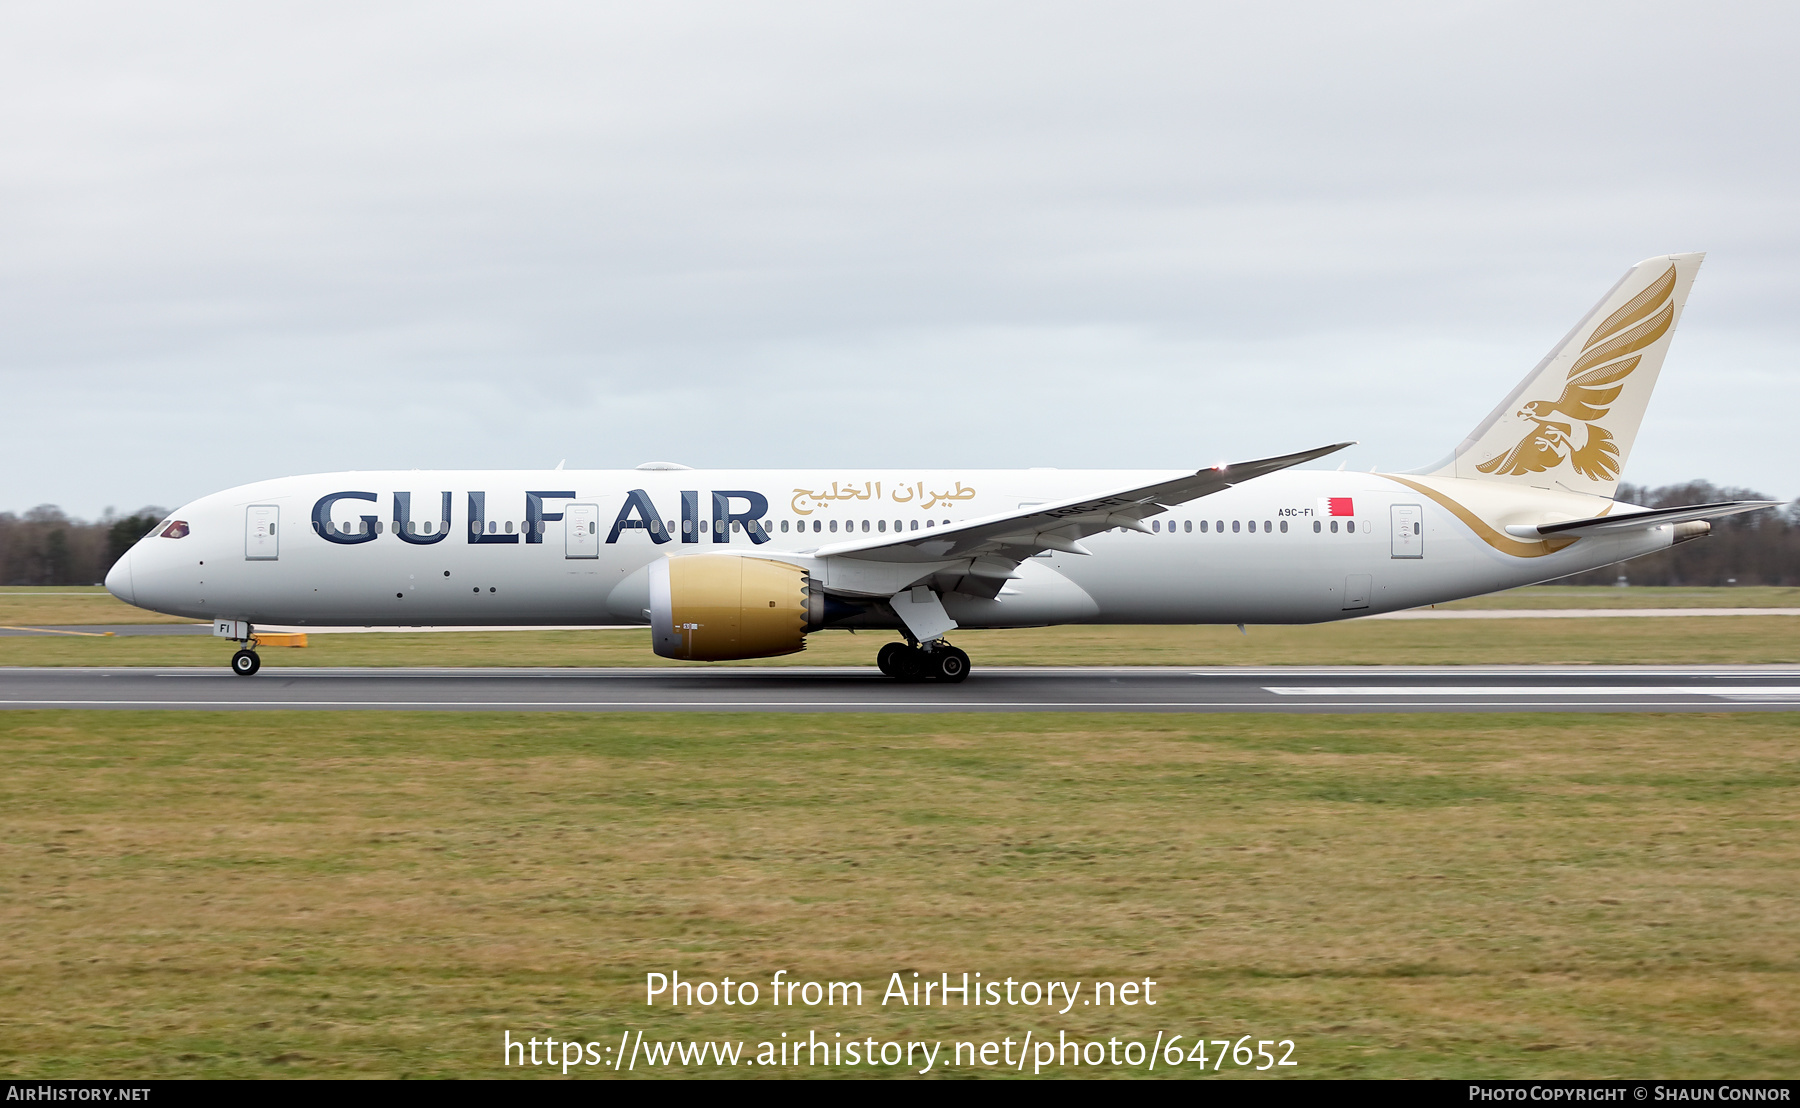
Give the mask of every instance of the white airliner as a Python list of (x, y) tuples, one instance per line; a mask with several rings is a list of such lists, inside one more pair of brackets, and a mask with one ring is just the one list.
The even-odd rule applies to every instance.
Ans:
[(1139, 471), (872, 469), (850, 471), (698, 470), (659, 461), (623, 471), (416, 471), (334, 473), (264, 481), (209, 495), (184, 506), (117, 562), (105, 584), (120, 599), (154, 611), (213, 620), (217, 635), (247, 644), (232, 657), (234, 673), (257, 672), (256, 625), (364, 626), (648, 624), (657, 655), (715, 662), (795, 653), (821, 627), (899, 631), (878, 653), (881, 671), (902, 679), (963, 680), (970, 660), (944, 638), (957, 628), (1006, 628), (1060, 624), (1318, 623), (1425, 605), (1551, 579), (1647, 554), (1709, 533), (1708, 519), (1770, 506), (1758, 501), (1651, 510), (1614, 501), (1614, 493), (1702, 254), (1653, 257), (1632, 268), (1497, 408), (1438, 464), (1400, 474), (1295, 469), (1350, 443), (1187, 472)]

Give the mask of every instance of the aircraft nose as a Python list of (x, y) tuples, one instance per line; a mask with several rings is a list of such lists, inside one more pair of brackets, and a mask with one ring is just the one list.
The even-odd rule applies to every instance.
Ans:
[(128, 552), (115, 563), (106, 576), (104, 583), (109, 593), (128, 604), (135, 604), (135, 596), (131, 565), (132, 555)]

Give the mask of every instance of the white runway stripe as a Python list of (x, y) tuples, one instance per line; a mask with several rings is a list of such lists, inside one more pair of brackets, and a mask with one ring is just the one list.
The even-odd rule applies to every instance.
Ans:
[(1438, 696), (1544, 697), (1565, 696), (1600, 697), (1666, 696), (1738, 696), (1745, 695), (1787, 697), (1800, 696), (1800, 686), (1705, 686), (1701, 685), (1641, 686), (1491, 685), (1491, 686), (1266, 686), (1263, 691), (1285, 696), (1384, 696), (1407, 697)]

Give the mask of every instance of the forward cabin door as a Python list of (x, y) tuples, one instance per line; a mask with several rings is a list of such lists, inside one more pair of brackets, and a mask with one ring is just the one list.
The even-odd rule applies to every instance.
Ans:
[(247, 508), (245, 528), (245, 560), (278, 560), (278, 535), (279, 507), (274, 505), (254, 505)]
[(567, 504), (564, 509), (565, 557), (571, 559), (592, 559), (598, 557), (600, 545), (598, 533), (599, 511), (596, 504)]
[(1422, 523), (1423, 514), (1421, 505), (1391, 505), (1392, 543), (1392, 558), (1423, 558)]

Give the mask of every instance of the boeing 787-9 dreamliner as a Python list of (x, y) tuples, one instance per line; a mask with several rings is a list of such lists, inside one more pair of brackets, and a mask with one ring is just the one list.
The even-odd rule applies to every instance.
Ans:
[(1397, 474), (1297, 469), (1350, 443), (1190, 471), (877, 469), (816, 471), (702, 470), (660, 461), (625, 470), (343, 472), (261, 481), (186, 504), (134, 546), (109, 572), (105, 585), (118, 598), (153, 611), (212, 620), (216, 635), (243, 643), (230, 664), (242, 676), (258, 672), (257, 626), (649, 625), (651, 648), (662, 657), (716, 662), (804, 651), (809, 632), (832, 627), (897, 632), (876, 657), (882, 672), (903, 680), (964, 680), (971, 660), (945, 638), (958, 628), (1010, 628), (1064, 624), (1311, 624), (1431, 604), (1557, 578), (1661, 550), (1709, 533), (1709, 519), (1770, 506), (1746, 501), (1649, 510), (1613, 498), (1702, 254), (1655, 256), (1633, 267), (1515, 389), (1439, 463)]

